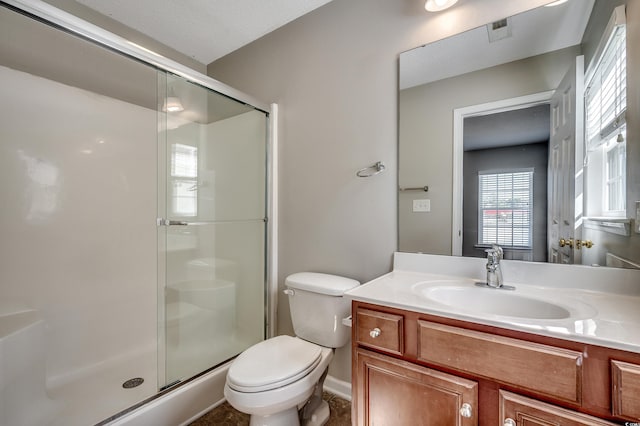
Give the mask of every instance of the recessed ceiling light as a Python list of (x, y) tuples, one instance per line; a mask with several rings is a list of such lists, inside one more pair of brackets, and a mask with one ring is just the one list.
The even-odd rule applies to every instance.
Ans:
[(427, 11), (434, 12), (440, 11), (448, 8), (454, 5), (458, 0), (427, 0), (425, 4), (425, 8)]

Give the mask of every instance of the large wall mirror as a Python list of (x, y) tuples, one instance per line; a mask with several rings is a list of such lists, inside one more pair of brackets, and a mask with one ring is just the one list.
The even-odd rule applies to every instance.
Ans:
[(640, 6), (632, 0), (569, 0), (561, 4), (536, 8), (400, 54), (399, 90), (399, 186), (398, 191), (399, 251), (449, 255), (485, 257), (485, 249), (495, 243), (502, 245), (507, 259), (614, 267), (640, 268), (640, 84), (640, 36), (635, 28), (640, 24)]

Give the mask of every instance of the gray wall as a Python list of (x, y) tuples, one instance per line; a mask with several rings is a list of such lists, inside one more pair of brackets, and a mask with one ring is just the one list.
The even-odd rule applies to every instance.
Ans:
[[(279, 279), (280, 287), (288, 274), (300, 271), (318, 271), (344, 275), (364, 282), (391, 270), (392, 252), (397, 248), (396, 198), (397, 175), (397, 109), (398, 55), (402, 51), (544, 4), (545, 0), (506, 2), (502, 0), (462, 1), (444, 14), (425, 13), (423, 0), (335, 0), (330, 3), (245, 47), (209, 65), (208, 75), (264, 100), (278, 103), (281, 109), (280, 134), (280, 224)], [(350, 352), (348, 348), (337, 351), (330, 373), (344, 380), (350, 380)], [(292, 333), (286, 298), (280, 296), (277, 326), (280, 333)], [(368, 179), (354, 177), (357, 170), (377, 162), (382, 160), (388, 167), (384, 173)], [(450, 184), (440, 189), (444, 193), (451, 193)]]
[(451, 254), (452, 201), (453, 123), (453, 109), (547, 91), (555, 89), (581, 49), (578, 46), (564, 49), (411, 88), (400, 91), (400, 147), (399, 151), (400, 177), (400, 186), (429, 185), (429, 196), (432, 200), (432, 211), (428, 214), (411, 212), (413, 193), (404, 193), (400, 195), (399, 216), (400, 250), (436, 254)]
[(463, 193), (463, 256), (486, 257), (485, 248), (475, 248), (478, 240), (478, 172), (486, 170), (534, 168), (533, 197), (533, 249), (526, 251), (505, 249), (505, 259), (542, 261), (547, 262), (547, 183), (548, 141), (546, 142), (490, 149), (484, 149), (464, 152), (463, 159), (464, 188)]

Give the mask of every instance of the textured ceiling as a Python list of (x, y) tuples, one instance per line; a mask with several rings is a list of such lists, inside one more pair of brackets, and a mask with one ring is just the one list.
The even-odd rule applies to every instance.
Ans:
[(332, 0), (148, 0), (76, 0), (76, 1), (144, 34), (206, 65), (223, 56), (251, 42), (297, 18), (327, 3)]

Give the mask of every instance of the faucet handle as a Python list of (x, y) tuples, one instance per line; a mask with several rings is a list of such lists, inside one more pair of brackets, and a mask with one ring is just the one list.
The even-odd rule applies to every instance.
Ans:
[(499, 262), (502, 258), (503, 260), (503, 250), (499, 245), (495, 244), (493, 244), (491, 248), (484, 249), (487, 254), (488, 259), (492, 260), (494, 262)]
[(502, 247), (496, 244), (492, 244), (492, 249), (495, 253), (498, 261), (503, 259), (503, 251)]

